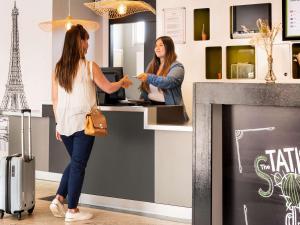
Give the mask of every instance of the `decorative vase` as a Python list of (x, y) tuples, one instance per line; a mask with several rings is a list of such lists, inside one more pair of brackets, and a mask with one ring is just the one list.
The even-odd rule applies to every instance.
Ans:
[(272, 55), (269, 55), (268, 58), (268, 71), (265, 77), (266, 83), (275, 83), (276, 77), (273, 71), (273, 59)]
[(207, 40), (207, 33), (206, 35), (205, 30), (204, 23), (202, 27), (201, 39), (203, 40)]

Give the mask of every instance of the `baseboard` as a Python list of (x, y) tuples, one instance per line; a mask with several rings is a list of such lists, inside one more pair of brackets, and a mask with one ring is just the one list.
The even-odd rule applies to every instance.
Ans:
[[(98, 207), (102, 207), (114, 209), (131, 212), (158, 216), (171, 218), (183, 220), (187, 221), (191, 221), (192, 217), (192, 208), (168, 205), (138, 201), (123, 199), (101, 196), (86, 194), (82, 193), (79, 201), (81, 204), (85, 204)], [(63, 174), (40, 171), (36, 171), (36, 179), (41, 180), (45, 180), (49, 181), (60, 182), (62, 175)]]
[(95, 206), (115, 209), (127, 211), (153, 215), (172, 218), (189, 221), (192, 219), (192, 209), (190, 208), (175, 206), (161, 204), (145, 202), (131, 200), (121, 199), (109, 197), (101, 196), (86, 194), (81, 194), (80, 203)]
[(42, 171), (37, 171), (37, 169), (35, 173), (36, 179), (41, 180), (45, 180), (49, 181), (60, 182), (62, 175), (63, 174), (57, 173), (48, 172)]

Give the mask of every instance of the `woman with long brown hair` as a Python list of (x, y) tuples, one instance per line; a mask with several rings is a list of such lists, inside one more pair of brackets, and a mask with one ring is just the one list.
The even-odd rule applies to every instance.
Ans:
[[(64, 171), (56, 196), (49, 208), (55, 217), (65, 217), (65, 221), (74, 221), (91, 219), (92, 215), (89, 213), (79, 211), (78, 207), (78, 203), (84, 178), (85, 170), (93, 145), (95, 137), (91, 136), (85, 135), (84, 128), (85, 117), (92, 107), (96, 106), (96, 93), (95, 84), (104, 91), (108, 93), (112, 93), (123, 87), (128, 87), (131, 83), (127, 76), (118, 82), (110, 83), (105, 77), (97, 64), (85, 59), (85, 55), (87, 52), (89, 35), (85, 29), (80, 25), (76, 25), (66, 32), (62, 55), (56, 66), (52, 79), (52, 95), (53, 109), (57, 125), (56, 128), (56, 138), (64, 143), (70, 158), (70, 162)], [(68, 210), (65, 212), (63, 202), (66, 197), (68, 198)]]
[(140, 88), (141, 90), (141, 98), (147, 101), (151, 101), (154, 105), (182, 105), (184, 108), (184, 118), (186, 122), (189, 119), (186, 113), (182, 96), (181, 86), (184, 79), (184, 67), (180, 62), (176, 61), (177, 57), (175, 50), (175, 46), (173, 40), (167, 36), (163, 36), (156, 39), (154, 51), (155, 52), (154, 56), (152, 60), (148, 66), (146, 73), (142, 73), (137, 77), (142, 83)]

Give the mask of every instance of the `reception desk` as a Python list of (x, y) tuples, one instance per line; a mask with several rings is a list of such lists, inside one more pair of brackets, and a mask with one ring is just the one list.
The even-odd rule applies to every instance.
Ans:
[[(86, 174), (80, 202), (84, 204), (159, 215), (191, 221), (192, 191), (192, 124), (157, 124), (157, 107), (125, 106), (102, 106), (101, 109), (107, 118), (109, 135), (105, 137), (96, 137), (91, 156), (86, 170)], [(32, 116), (32, 149), (36, 159), (36, 178), (59, 182), (63, 171), (69, 161), (69, 157), (63, 144), (55, 139), (55, 122), (52, 105), (44, 104), (41, 112), (33, 111)], [(9, 154), (20, 153), (20, 113), (4, 113), (9, 119)], [(27, 120), (25, 120), (25, 132), (27, 127)]]
[[(150, 208), (157, 205), (161, 207), (170, 206), (178, 207), (170, 214), (163, 214), (169, 210), (155, 209), (159, 213), (165, 216), (178, 217), (184, 219), (191, 219), (192, 191), (192, 128), (191, 123), (185, 124), (157, 124), (156, 119), (157, 111), (157, 107), (127, 106), (101, 106), (101, 110), (107, 119), (109, 136), (103, 137), (96, 137), (91, 156), (86, 171), (85, 180), (80, 201), (87, 204), (118, 208), (122, 205), (127, 205), (124, 209), (140, 210), (147, 207), (139, 205), (142, 203), (151, 204)], [(69, 161), (69, 157), (66, 152), (64, 145), (55, 139), (55, 124), (54, 117), (51, 105), (43, 105), (43, 118), (49, 118), (49, 168), (48, 172), (56, 174), (61, 174)], [(110, 205), (117, 201), (117, 205)], [(150, 210), (149, 213), (157, 213)]]

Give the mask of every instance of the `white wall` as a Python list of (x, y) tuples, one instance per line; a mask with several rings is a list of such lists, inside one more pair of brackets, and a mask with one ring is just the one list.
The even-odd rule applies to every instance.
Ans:
[[(186, 7), (186, 44), (176, 44), (176, 51), (178, 55), (178, 60), (184, 64), (186, 72), (183, 87), (183, 96), (189, 115), (192, 111), (193, 82), (220, 82), (220, 80), (205, 80), (205, 48), (211, 46), (223, 46), (222, 57), (222, 82), (265, 82), (264, 77), (266, 73), (267, 61), (263, 50), (256, 47), (256, 74), (257, 78), (254, 80), (226, 80), (226, 46), (237, 45), (249, 45), (249, 39), (230, 39), (230, 6), (234, 5), (238, 5), (262, 3), (272, 3), (272, 21), (273, 25), (281, 23), (282, 17), (281, 13), (282, 9), (282, 4), (280, 0), (212, 0), (208, 1), (190, 0), (157, 0), (157, 37), (163, 35), (163, 9), (166, 8)], [(292, 79), (291, 42), (281, 42), (282, 33), (280, 31), (274, 50), (274, 71), (277, 78), (277, 82), (288, 82), (299, 83), (300, 81)], [(206, 41), (194, 41), (194, 9), (198, 8), (210, 8), (210, 40)], [(283, 76), (284, 71), (288, 73), (287, 77)]]
[[(18, 20), (20, 41), (20, 45), (21, 69), (23, 78), (23, 82), (28, 103), (30, 108), (40, 110), (41, 104), (50, 101), (50, 96), (51, 58), (52, 50), (51, 37), (51, 33), (46, 33), (39, 29), (38, 24), (39, 22), (48, 20), (52, 18), (52, 0), (28, 0), (24, 1), (16, 0), (17, 6), (20, 15)], [(9, 69), (10, 53), (11, 40), (12, 22), (11, 12), (14, 4), (12, 0), (1, 0), (0, 7), (0, 13), (1, 17), (0, 24), (1, 29), (0, 42), (0, 69), (1, 74), (0, 79), (0, 100), (2, 101), (8, 76)]]
[[(281, 22), (281, 0), (227, 0), (212, 0), (208, 1), (188, 0), (157, 0), (157, 36), (163, 35), (163, 9), (173, 7), (186, 7), (186, 44), (177, 44), (176, 49), (178, 56), (178, 60), (184, 64), (186, 71), (185, 80), (183, 84), (183, 96), (190, 116), (192, 111), (192, 83), (198, 81), (205, 81), (205, 46), (223, 46), (223, 82), (235, 82), (224, 78), (226, 67), (225, 47), (229, 45), (234, 45), (249, 44), (249, 39), (230, 39), (229, 19), (230, 15), (229, 7), (233, 5), (263, 3), (269, 2), (272, 3), (272, 23), (276, 24)], [(52, 19), (52, 0), (30, 0), (22, 1), (18, 0), (17, 5), (20, 11), (19, 24), (20, 38), (21, 66), (27, 99), (30, 106), (34, 109), (40, 109), (41, 103), (50, 101), (50, 82), (51, 72), (55, 63), (60, 56), (64, 35), (63, 33), (54, 33), (52, 44), (52, 34), (44, 32), (38, 28), (37, 24), (42, 21), (46, 21)], [(79, 1), (71, 1), (71, 15), (88, 19), (98, 20), (100, 23), (100, 29), (96, 34), (91, 34), (90, 43), (90, 49), (87, 58), (91, 60), (95, 60), (100, 66), (108, 66), (108, 21), (94, 14), (90, 11), (81, 5), (85, 0)], [(0, 25), (2, 31), (0, 37), (0, 66), (1, 70), (0, 83), (0, 95), (1, 101), (3, 96), (8, 75), (11, 32), (11, 12), (13, 5), (13, 1), (9, 0), (3, 0), (1, 3), (0, 12), (1, 16)], [(289, 41), (283, 44), (278, 41), (275, 49), (274, 58), (274, 70), (279, 82), (300, 82), (291, 78), (291, 68), (292, 64), (289, 55), (291, 55), (291, 45)], [(193, 12), (197, 8), (210, 8), (210, 41), (193, 41), (193, 28), (194, 30)], [(238, 82), (264, 82), (266, 66), (266, 61), (263, 51), (257, 47), (256, 68), (257, 79)], [(67, 0), (53, 0), (59, 4), (53, 6), (53, 12), (55, 12), (55, 18), (65, 18), (67, 14)], [(282, 75), (286, 70), (288, 73), (288, 78)], [(281, 33), (277, 36), (281, 39)]]
[[(157, 36), (163, 35), (163, 8), (184, 7), (186, 8), (186, 44), (180, 44), (176, 45), (176, 51), (178, 55), (178, 60), (184, 64), (186, 70), (185, 79), (183, 86), (183, 96), (190, 114), (192, 110), (192, 83), (198, 81), (215, 81), (213, 80), (205, 80), (205, 47), (210, 46), (223, 46), (222, 61), (223, 70), (222, 73), (223, 77), (222, 82), (265, 82), (264, 77), (266, 73), (266, 59), (262, 50), (257, 48), (256, 50), (257, 54), (256, 59), (257, 67), (256, 71), (257, 79), (253, 80), (239, 81), (226, 80), (225, 76), (226, 72), (226, 46), (235, 45), (249, 45), (249, 39), (230, 39), (230, 6), (235, 5), (262, 3), (272, 3), (272, 21), (273, 25), (281, 23), (281, 0), (275, 0), (218, 0), (203, 1), (193, 0), (157, 0)], [(275, 47), (274, 60), (274, 69), (278, 79), (278, 82), (298, 82), (291, 79), (291, 62), (285, 55), (291, 55), (290, 51), (291, 51), (289, 43)], [(210, 8), (210, 40), (206, 41), (194, 41), (194, 9), (198, 8)], [(287, 71), (289, 78), (284, 77), (282, 71)], [(282, 34), (280, 32), (277, 38), (281, 39)]]
[[(82, 4), (86, 2), (91, 2), (88, 0), (77, 0), (75, 1), (71, 1), (71, 7), (70, 12), (71, 16), (75, 19), (82, 19), (95, 21), (100, 24), (100, 29), (95, 32), (89, 32), (90, 37), (89, 42), (89, 47), (86, 59), (94, 61), (100, 65), (104, 64), (102, 54), (102, 42), (103, 36), (102, 31), (102, 17), (97, 16), (96, 14)], [(61, 56), (64, 40), (66, 30), (64, 29), (60, 29), (53, 32), (52, 41), (53, 45), (52, 52), (52, 68), (54, 71), (55, 65)], [(68, 0), (53, 0), (53, 19), (65, 19), (68, 15)]]
[[(22, 76), (27, 100), (30, 108), (41, 111), (42, 103), (51, 103), (51, 75), (55, 65), (61, 54), (65, 34), (65, 30), (59, 30), (52, 33), (42, 31), (38, 26), (39, 22), (55, 19), (64, 19), (68, 14), (68, 7), (67, 0), (27, 0), (25, 1), (17, 0), (17, 7), (20, 13), (18, 22), (20, 39), (20, 51)], [(12, 0), (3, 0), (0, 4), (0, 13), (1, 17), (0, 24), (1, 29), (0, 42), (0, 66), (1, 70), (0, 83), (0, 102), (4, 94), (8, 76), (9, 68), (11, 39), (12, 23), (11, 12), (14, 4)], [(107, 59), (103, 60), (103, 54), (108, 54), (108, 50), (102, 50), (102, 47), (108, 48), (108, 46), (103, 46), (103, 40), (107, 39), (102, 30), (102, 18), (95, 14), (82, 4), (88, 0), (71, 1), (71, 15), (75, 18), (89, 19), (100, 22), (100, 30), (94, 33), (90, 33), (90, 38), (89, 42), (90, 46), (87, 56), (87, 60), (92, 60), (102, 65), (107, 63)]]

